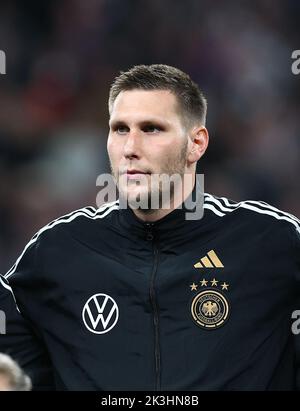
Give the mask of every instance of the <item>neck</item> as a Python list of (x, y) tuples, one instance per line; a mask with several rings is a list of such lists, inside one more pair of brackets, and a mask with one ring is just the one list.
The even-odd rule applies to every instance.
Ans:
[(183, 181), (182, 187), (176, 189), (173, 196), (170, 201), (170, 205), (168, 208), (150, 209), (146, 210), (140, 209), (132, 209), (137, 218), (145, 222), (153, 222), (157, 221), (161, 219), (170, 213), (181, 205), (182, 205), (192, 192), (195, 184), (195, 174), (190, 174), (191, 178)]

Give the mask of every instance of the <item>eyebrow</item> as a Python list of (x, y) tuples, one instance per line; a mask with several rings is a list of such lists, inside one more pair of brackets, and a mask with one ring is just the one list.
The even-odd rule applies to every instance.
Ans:
[[(150, 125), (157, 125), (161, 127), (167, 127), (169, 126), (169, 122), (166, 121), (166, 120), (154, 118), (149, 118), (149, 119), (138, 122), (139, 127), (143, 128), (144, 127)], [(110, 128), (115, 128), (119, 126), (128, 126), (127, 122), (124, 120), (111, 120), (113, 121), (109, 121), (109, 124)]]

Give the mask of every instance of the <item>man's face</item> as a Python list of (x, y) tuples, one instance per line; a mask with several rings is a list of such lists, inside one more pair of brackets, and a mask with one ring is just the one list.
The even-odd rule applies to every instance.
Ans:
[(183, 175), (187, 167), (188, 136), (178, 112), (176, 98), (171, 92), (163, 90), (148, 91), (140, 90), (122, 91), (117, 97), (113, 105), (110, 118), (110, 128), (107, 146), (113, 175), (116, 180), (120, 195), (128, 197), (128, 202), (135, 201), (139, 194), (140, 199), (148, 201), (151, 191), (150, 180), (152, 174), (178, 174)]

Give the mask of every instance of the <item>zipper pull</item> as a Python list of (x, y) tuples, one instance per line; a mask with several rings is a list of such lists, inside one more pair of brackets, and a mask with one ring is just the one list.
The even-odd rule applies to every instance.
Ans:
[(154, 239), (153, 228), (153, 223), (147, 223), (145, 224), (147, 232), (146, 235), (146, 240), (148, 241), (152, 241)]

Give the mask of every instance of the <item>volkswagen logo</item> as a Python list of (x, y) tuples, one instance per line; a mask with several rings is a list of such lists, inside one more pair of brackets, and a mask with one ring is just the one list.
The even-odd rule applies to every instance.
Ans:
[(119, 314), (119, 310), (117, 305), (113, 298), (105, 294), (100, 293), (92, 296), (88, 299), (83, 308), (82, 314), (82, 318), (85, 325), (88, 330), (93, 333), (98, 334), (102, 334), (106, 333), (112, 329), (116, 324), (118, 320)]

